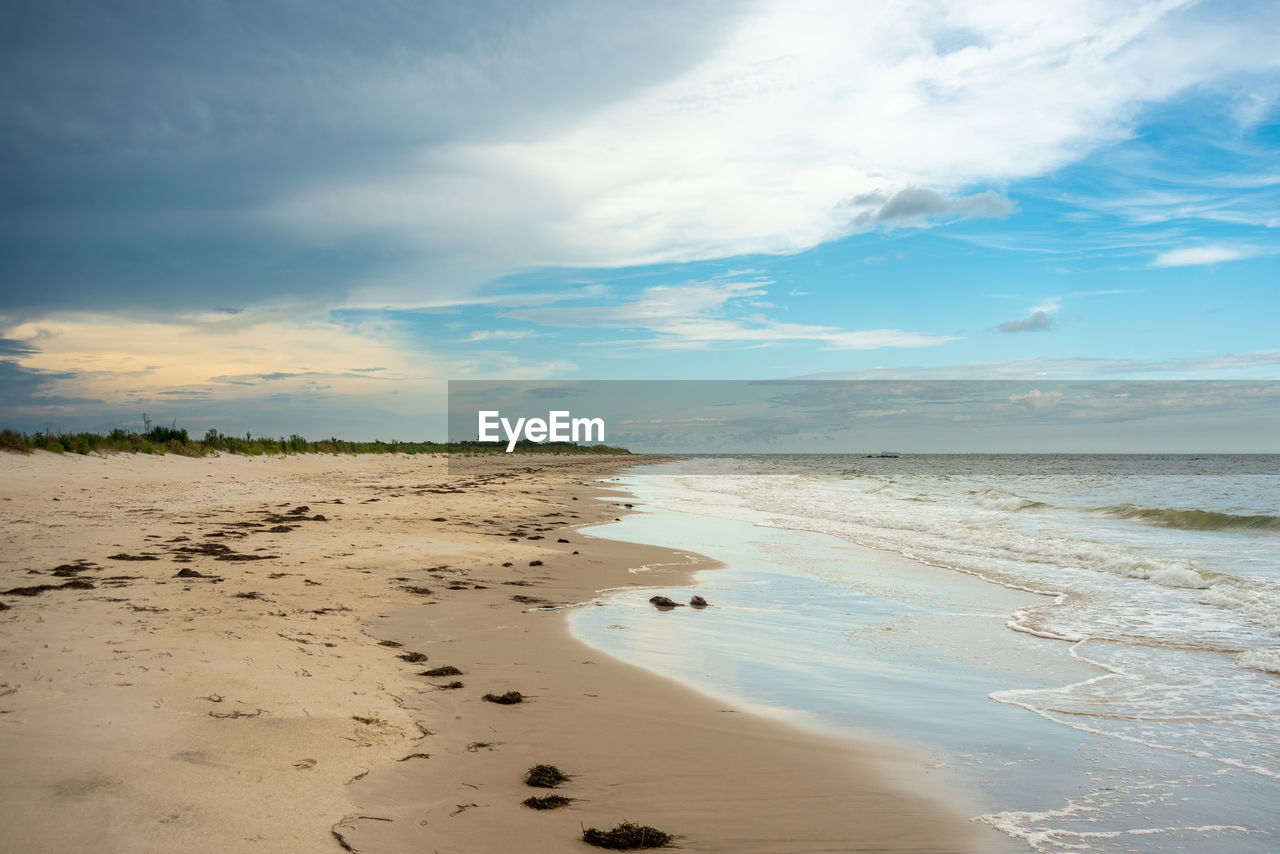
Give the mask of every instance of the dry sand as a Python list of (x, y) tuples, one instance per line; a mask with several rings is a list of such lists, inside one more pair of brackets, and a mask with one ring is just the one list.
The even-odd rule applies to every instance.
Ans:
[[(611, 659), (573, 640), (556, 605), (590, 602), (598, 590), (636, 583), (627, 567), (673, 563), (646, 574), (646, 583), (678, 586), (710, 560), (680, 561), (662, 549), (611, 542), (575, 530), (625, 512), (591, 481), (627, 464), (615, 458), (494, 458), (473, 473), (449, 475), (444, 459), (400, 456), (250, 458), (0, 455), (0, 590), (67, 583), (32, 595), (0, 594), (0, 752), (6, 764), (0, 795), (0, 852), (195, 852), (443, 852), (585, 852), (580, 829), (631, 820), (675, 833), (680, 850), (702, 852), (975, 851), (980, 830), (885, 773), (883, 748), (822, 737), (731, 709), (671, 681)], [(575, 799), (567, 808), (534, 812), (520, 802), (550, 792), (524, 786), (523, 771), (537, 763), (555, 764), (573, 776), (555, 792)], [(481, 695), (515, 690), (527, 698), (515, 706), (484, 702)], [(443, 678), (418, 674), (447, 664), (462, 672)], [(183, 569), (213, 577), (175, 577)]]

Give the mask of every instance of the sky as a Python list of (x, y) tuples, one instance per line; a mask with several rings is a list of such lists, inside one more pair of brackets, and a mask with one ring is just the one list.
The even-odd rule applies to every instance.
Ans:
[[(1072, 380), (837, 379), (805, 378), (772, 380), (450, 380), (447, 436), (452, 441), (491, 441), (511, 449), (515, 440), (599, 442), (655, 454), (841, 454), (920, 453), (1146, 454), (1277, 453), (1280, 434), (1280, 383), (1267, 380)], [(450, 470), (471, 471), (469, 454), (454, 454), (450, 460)], [(756, 473), (785, 473), (789, 469), (765, 467)], [(1189, 461), (1180, 471), (1193, 473), (1198, 467)]]
[(1017, 379), (1048, 380), (1280, 380), (1280, 6), (1270, 2), (968, 2), (466, 2), (61, 2), (4, 3), (0, 35), (0, 426), (30, 431), (139, 429), (143, 416), (202, 432), (415, 439), (444, 437), (447, 380)]

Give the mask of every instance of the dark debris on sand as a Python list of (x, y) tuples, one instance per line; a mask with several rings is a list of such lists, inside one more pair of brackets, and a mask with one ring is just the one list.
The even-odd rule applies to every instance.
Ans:
[(67, 589), (89, 590), (95, 588), (95, 584), (87, 579), (74, 578), (62, 584), (46, 584), (24, 587), (17, 587), (4, 591), (2, 595), (35, 596), (48, 590)]
[(532, 796), (521, 802), (524, 806), (537, 810), (548, 810), (560, 808), (569, 805), (574, 799), (558, 795), (540, 797)]
[(209, 575), (187, 568), (183, 568), (173, 575), (176, 578), (196, 578), (215, 579), (219, 577), (215, 576)]
[(431, 589), (423, 586), (406, 585), (399, 587), (403, 591), (419, 595), (432, 595)]
[(68, 578), (75, 577), (80, 573), (90, 569), (97, 565), (83, 560), (80, 560), (73, 564), (64, 564), (57, 566), (50, 573), (56, 577), (64, 577)]
[(520, 692), (516, 691), (509, 691), (499, 695), (488, 693), (482, 696), (482, 700), (493, 703), (504, 705), (516, 704), (523, 702), (524, 698)]
[(524, 778), (524, 782), (531, 787), (553, 788), (567, 781), (572, 778), (556, 766), (543, 764), (539, 764), (528, 769)]
[[(206, 542), (191, 546), (178, 546), (171, 551), (176, 554), (209, 556), (221, 561), (253, 561), (269, 559), (279, 557), (278, 555), (252, 555), (237, 553), (228, 546), (218, 543), (210, 543)], [(121, 558), (117, 556), (111, 556), (115, 559), (154, 559), (145, 557), (139, 558)]]
[(457, 667), (449, 665), (439, 667), (421, 672), (419, 675), (429, 677), (440, 677), (458, 675), (463, 675), (463, 672)]
[(231, 553), (233, 551), (230, 547), (223, 544), (213, 543), (201, 543), (194, 546), (180, 546), (172, 550), (174, 553), (193, 554), (198, 554), (208, 556), (216, 556)]
[(587, 844), (611, 850), (628, 850), (665, 847), (672, 841), (672, 835), (651, 827), (634, 824), (630, 822), (624, 822), (605, 832), (595, 828), (588, 828), (583, 831), (583, 839)]

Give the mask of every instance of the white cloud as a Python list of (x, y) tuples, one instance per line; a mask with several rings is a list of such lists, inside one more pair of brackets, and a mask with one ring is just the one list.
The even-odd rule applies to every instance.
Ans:
[(529, 330), (518, 330), (498, 329), (496, 330), (475, 330), (468, 334), (466, 341), (470, 342), (489, 341), (517, 341), (540, 336), (542, 334)]
[[(376, 234), (424, 250), (453, 277), (540, 265), (612, 266), (796, 251), (856, 231), (908, 220), (920, 223), (927, 216), (1001, 215), (1011, 204), (990, 188), (1021, 177), (1044, 174), (1131, 133), (1136, 107), (1231, 74), (1275, 64), (1268, 26), (1227, 16), (1208, 22), (1183, 0), (1021, 2), (1009, 0), (884, 4), (875, 0), (802, 3), (774, 0), (753, 6), (702, 60), (614, 102), (562, 121), (423, 147), (408, 165), (387, 171), (332, 176), (303, 189), (264, 213), (277, 224), (311, 234)], [(410, 304), (423, 284), (380, 282), (379, 295)]]
[[(443, 364), (406, 350), (387, 324), (370, 322), (352, 325), (319, 319), (285, 320), (270, 314), (228, 316), (211, 315), (161, 320), (129, 320), (97, 314), (59, 314), (7, 328), (6, 337), (30, 343), (35, 351), (21, 360), (23, 367), (72, 373), (78, 392), (109, 400), (172, 391), (205, 392), (271, 386), (270, 392), (303, 391), (321, 379), (335, 390), (361, 397), (378, 386), (432, 373)], [(352, 369), (377, 368), (371, 372)]]
[(1062, 379), (1138, 378), (1181, 379), (1280, 379), (1280, 349), (1245, 353), (1230, 353), (1162, 361), (1079, 357), (1041, 357), (994, 362), (981, 362), (934, 366), (877, 367), (845, 372), (825, 372), (798, 378), (805, 379), (855, 380), (889, 380)]
[(231, 316), (214, 314), (158, 320), (127, 320), (108, 315), (63, 313), (28, 322), (0, 326), (0, 335), (23, 346), (15, 361), (24, 369), (57, 374), (50, 393), (94, 398), (114, 407), (163, 395), (241, 402), (279, 398), (335, 397), (356, 408), (367, 405), (386, 407), (395, 399), (399, 408), (420, 409), (424, 400), (439, 398), (442, 379), (494, 373), (513, 378), (532, 378), (569, 373), (577, 368), (564, 360), (529, 361), (500, 351), (483, 351), (448, 357), (420, 349), (397, 323), (379, 320), (342, 324), (321, 316), (287, 320), (269, 312), (247, 312)]
[(953, 337), (891, 329), (849, 330), (828, 326), (781, 322), (757, 313), (744, 313), (743, 308), (755, 308), (770, 282), (762, 280), (720, 280), (648, 287), (633, 299), (611, 304), (584, 306), (549, 306), (508, 311), (505, 317), (553, 326), (598, 329), (632, 329), (652, 333), (652, 337), (621, 341), (613, 339), (599, 343), (613, 348), (638, 347), (657, 349), (705, 349), (715, 346), (755, 347), (785, 342), (815, 341), (829, 350), (867, 350), (888, 347), (928, 347), (952, 341)]
[(1204, 265), (1240, 260), (1260, 254), (1255, 250), (1218, 245), (1207, 246), (1170, 250), (1159, 254), (1151, 263), (1151, 267), (1172, 267)]

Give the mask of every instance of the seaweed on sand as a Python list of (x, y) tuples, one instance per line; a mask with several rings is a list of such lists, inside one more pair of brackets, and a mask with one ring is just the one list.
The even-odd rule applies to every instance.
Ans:
[(62, 584), (46, 584), (24, 587), (17, 587), (3, 591), (3, 595), (34, 596), (49, 590), (64, 589), (77, 589), (82, 590), (95, 589), (95, 585), (87, 579), (74, 578)]
[(431, 589), (425, 586), (411, 585), (402, 585), (400, 589), (413, 594), (422, 595), (431, 595), (432, 593)]
[(523, 695), (517, 691), (509, 691), (500, 695), (489, 693), (483, 695), (482, 700), (498, 704), (507, 705), (521, 703), (524, 699)]
[(172, 552), (186, 554), (198, 554), (208, 556), (217, 556), (232, 553), (232, 549), (224, 544), (212, 543), (201, 543), (194, 546), (181, 546), (174, 549)]
[(524, 806), (537, 810), (547, 810), (560, 808), (569, 805), (574, 799), (558, 795), (540, 797), (532, 796), (521, 802)]
[(533, 787), (548, 788), (553, 788), (558, 785), (569, 780), (570, 776), (557, 767), (552, 765), (539, 764), (527, 770), (524, 780), (526, 784)]
[(672, 835), (651, 827), (639, 825), (629, 822), (624, 822), (605, 832), (594, 827), (583, 830), (583, 839), (587, 844), (612, 850), (627, 850), (665, 847), (672, 841)]

